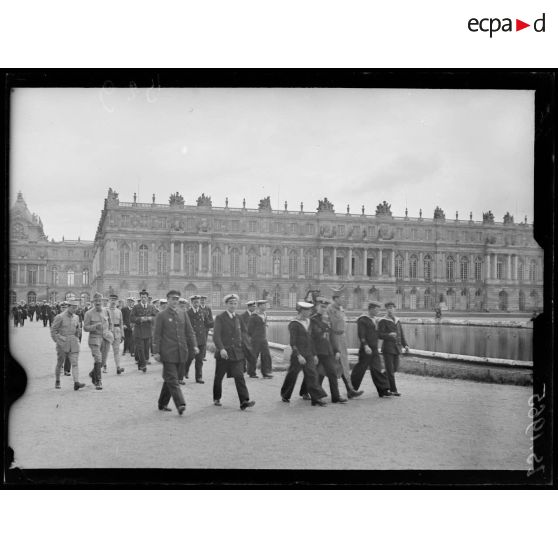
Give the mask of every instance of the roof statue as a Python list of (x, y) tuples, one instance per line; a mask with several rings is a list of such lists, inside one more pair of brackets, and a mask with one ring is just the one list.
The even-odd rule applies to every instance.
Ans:
[(443, 210), (438, 206), (437, 205), (434, 211), (434, 219), (441, 220), (445, 220), (445, 214)]
[(109, 187), (107, 196), (106, 201), (106, 205), (107, 207), (111, 207), (118, 206), (119, 204), (119, 196), (118, 192), (117, 192), (110, 187)]
[(272, 209), (271, 207), (270, 196), (267, 196), (259, 201), (258, 210), (261, 211), (271, 211)]
[(510, 215), (509, 211), (504, 215), (503, 220), (504, 224), (512, 224), (514, 223), (514, 219), (512, 215)]
[(489, 210), (488, 212), (483, 212), (483, 224), (494, 224), (494, 216), (492, 212), (492, 211)]
[(177, 192), (175, 193), (170, 195), (169, 200), (169, 205), (173, 206), (175, 205), (183, 207), (184, 205), (184, 199), (182, 195)]
[(196, 201), (198, 207), (207, 207), (211, 208), (212, 207), (212, 203), (211, 196), (207, 196), (203, 193), (198, 197)]
[(382, 203), (377, 205), (376, 210), (376, 216), (392, 216), (391, 208), (391, 204), (389, 204), (384, 200)]
[(318, 206), (317, 211), (327, 211), (334, 212), (334, 207), (333, 203), (329, 201), (327, 197), (326, 197), (322, 200), (318, 200)]

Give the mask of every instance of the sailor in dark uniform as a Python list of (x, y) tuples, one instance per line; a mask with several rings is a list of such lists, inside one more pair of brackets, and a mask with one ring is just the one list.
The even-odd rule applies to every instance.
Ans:
[(190, 300), (191, 307), (187, 312), (189, 318), (196, 337), (197, 346), (200, 352), (196, 355), (190, 354), (186, 364), (185, 373), (185, 377), (188, 378), (191, 363), (195, 360), (195, 378), (197, 383), (204, 384), (202, 377), (203, 361), (206, 352), (207, 334), (208, 329), (206, 322), (206, 315), (200, 307), (200, 295), (191, 295)]
[[(245, 357), (244, 372), (248, 372), (249, 377), (254, 378), (258, 378), (255, 372), (257, 360), (254, 357), (252, 350), (252, 344), (248, 333), (246, 334), (246, 338), (244, 343)], [(248, 332), (248, 327), (249, 321), (255, 310), (256, 306), (256, 301), (252, 300), (246, 303), (247, 309), (240, 317), (243, 322), (247, 332)]]
[(272, 372), (272, 361), (267, 338), (267, 316), (265, 312), (267, 304), (267, 300), (257, 300), (257, 310), (251, 316), (248, 323), (248, 334), (251, 341), (253, 360), (248, 370), (248, 375), (252, 377), (256, 376), (256, 364), (259, 356), (261, 360), (261, 373), (263, 378), (268, 379), (273, 378)]

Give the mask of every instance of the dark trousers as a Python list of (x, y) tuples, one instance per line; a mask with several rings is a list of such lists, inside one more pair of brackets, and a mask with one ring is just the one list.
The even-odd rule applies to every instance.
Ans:
[(205, 352), (205, 345), (198, 345), (199, 353), (198, 355), (190, 354), (186, 363), (185, 372), (185, 376), (188, 377), (191, 363), (195, 360), (195, 380), (202, 380), (202, 373), (203, 363)]
[(48, 318), (42, 318), (44, 328), (45, 327), (47, 326)]
[(291, 398), (298, 376), (301, 370), (303, 371), (305, 389), (308, 393), (313, 401), (321, 399), (327, 395), (319, 383), (316, 367), (310, 357), (307, 360), (305, 365), (300, 365), (295, 355), (291, 355), (290, 365), (281, 388), (281, 396), (287, 399)]
[[(158, 402), (158, 407), (166, 407), (168, 404), (172, 396), (174, 403), (177, 408), (185, 404), (185, 400), (179, 384), (178, 383), (178, 369), (179, 363), (163, 362), (163, 370), (162, 374), (164, 382), (160, 394)], [(149, 342), (149, 339), (144, 340)]]
[(222, 382), (224, 377), (228, 374), (234, 378), (239, 400), (241, 404), (249, 400), (249, 395), (243, 374), (244, 360), (234, 361), (217, 358), (216, 362), (215, 374), (213, 386), (213, 397), (214, 401), (221, 399), (222, 393)]
[(146, 366), (146, 362), (149, 358), (150, 354), (150, 350), (151, 338), (140, 338), (136, 337), (134, 340), (135, 346), (135, 354), (139, 369)]
[(258, 357), (261, 357), (261, 372), (263, 376), (271, 374), (272, 368), (272, 361), (267, 340), (263, 339), (261, 340), (252, 341), (252, 347), (253, 359), (249, 363), (247, 372), (250, 377), (256, 375), (256, 366)]
[(181, 381), (188, 377), (187, 375), (186, 362), (180, 362), (178, 366), (178, 377), (179, 381)]
[[(17, 317), (12, 318), (14, 319), (14, 327), (18, 327), (19, 325), (19, 318)], [(46, 323), (45, 324), (46, 326)]]
[(351, 382), (355, 390), (358, 390), (362, 382), (364, 376), (367, 370), (370, 369), (371, 377), (379, 395), (381, 395), (391, 388), (387, 375), (381, 373), (381, 362), (379, 356), (374, 354), (368, 355), (362, 349), (359, 353), (359, 358), (358, 362), (353, 368), (351, 376)]
[(396, 392), (397, 390), (395, 379), (395, 374), (399, 367), (399, 354), (394, 354), (384, 353), (383, 355), (386, 372), (389, 384), (389, 388), (392, 392)]
[(244, 352), (245, 356), (244, 365), (244, 372), (247, 372), (249, 376), (254, 377), (256, 376), (256, 369), (257, 359), (254, 355), (252, 349), (248, 349), (245, 345), (244, 348)]
[(65, 373), (68, 372), (68, 373), (71, 372), (71, 364), (70, 359), (68, 353), (65, 358), (63, 368)]
[[(334, 357), (330, 355), (318, 355), (319, 362), (317, 368), (318, 383), (321, 387), (323, 384), (324, 377), (327, 377), (329, 382), (332, 402), (336, 402), (339, 401), (340, 397), (337, 374), (337, 366)], [(305, 380), (303, 380), (300, 390), (300, 394), (301, 396), (309, 394), (308, 393)]]
[(127, 327), (124, 331), (124, 342), (123, 353), (124, 355), (127, 351), (128, 352), (132, 355), (134, 354), (134, 340), (133, 333), (130, 327)]

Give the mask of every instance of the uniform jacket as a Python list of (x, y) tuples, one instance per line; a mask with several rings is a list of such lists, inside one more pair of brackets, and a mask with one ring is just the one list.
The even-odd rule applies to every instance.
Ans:
[(303, 356), (307, 361), (312, 359), (316, 354), (315, 348), (310, 333), (298, 319), (294, 319), (289, 323), (288, 327), (290, 335), (290, 345), (292, 349), (292, 356), (296, 357), (299, 355)]
[(250, 317), (248, 324), (248, 333), (253, 343), (257, 343), (263, 341), (267, 339), (267, 318), (265, 315), (263, 316), (257, 313), (253, 313)]
[(131, 308), (128, 306), (123, 306), (121, 310), (122, 313), (123, 325), (127, 326), (127, 328), (130, 328), (132, 324), (131, 323), (130, 319), (131, 315)]
[(196, 346), (196, 338), (191, 324), (187, 314), (183, 309), (178, 308), (174, 310), (168, 307), (157, 314), (155, 321), (155, 327), (153, 341), (153, 351), (160, 354), (161, 361), (165, 362), (178, 363), (187, 362), (189, 354), (193, 354)]
[[(147, 304), (145, 310), (141, 302), (135, 305), (132, 310), (130, 316), (130, 320), (134, 327), (133, 332), (135, 337), (145, 339), (152, 337), (153, 329), (153, 323), (157, 314), (156, 308), (152, 304)], [(151, 317), (149, 321), (142, 322), (139, 320), (143, 317)]]
[(193, 308), (187, 310), (188, 316), (195, 334), (198, 346), (205, 345), (207, 341), (207, 332), (208, 330), (206, 313), (199, 307), (196, 313)]
[(243, 348), (243, 341), (246, 334), (246, 330), (242, 321), (236, 313), (232, 319), (226, 310), (215, 318), (214, 327), (213, 340), (216, 346), (215, 357), (219, 360), (221, 350), (226, 349), (230, 360), (235, 361), (243, 360), (245, 356)]
[(214, 320), (211, 308), (208, 306), (200, 307), (202, 309), (206, 316), (206, 326), (207, 330), (212, 329), (214, 326)]
[[(400, 354), (402, 351), (402, 347), (407, 345), (399, 318), (395, 318), (395, 322), (386, 316), (383, 316), (379, 322), (379, 336), (383, 341), (382, 352), (386, 354)], [(396, 333), (398, 337), (394, 338), (388, 334), (393, 332)]]
[(330, 326), (328, 322), (323, 320), (320, 314), (315, 314), (310, 320), (310, 326), (309, 330), (314, 346), (317, 355), (333, 356), (337, 351), (336, 345), (334, 345), (336, 336), (332, 335), (330, 337)]
[(123, 319), (121, 310), (118, 308), (113, 309), (109, 307), (107, 310), (109, 314), (111, 321), (111, 331), (113, 332), (116, 342), (120, 343), (123, 336)]
[[(106, 308), (102, 307), (100, 312), (97, 312), (93, 306), (91, 309), (86, 312), (84, 318), (83, 329), (89, 333), (88, 344), (91, 345), (101, 345), (103, 338), (103, 334), (104, 334), (111, 329), (110, 317)], [(97, 328), (98, 324), (101, 324), (101, 329)]]
[(60, 314), (56, 316), (50, 330), (52, 339), (54, 340), (58, 348), (64, 352), (79, 352), (80, 348), (81, 329), (79, 319), (77, 315), (70, 315), (66, 310)]
[(248, 325), (250, 318), (254, 313), (255, 312), (250, 312), (247, 310), (242, 314), (241, 313), (240, 318), (243, 322), (246, 329), (248, 329)]

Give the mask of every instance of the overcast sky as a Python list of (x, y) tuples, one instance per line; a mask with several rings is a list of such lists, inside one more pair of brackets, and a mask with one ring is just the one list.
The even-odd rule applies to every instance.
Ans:
[(191, 205), (202, 192), (212, 196), (213, 206), (223, 206), (228, 195), (230, 207), (241, 207), (244, 196), (248, 207), (257, 207), (260, 198), (270, 195), (273, 209), (283, 208), (284, 200), (293, 211), (303, 202), (305, 210), (315, 210), (318, 198), (329, 197), (337, 211), (359, 213), (363, 204), (367, 213), (373, 213), (377, 204), (386, 199), (395, 215), (402, 216), (407, 205), (410, 215), (431, 217), (437, 204), (451, 217), (468, 218), (470, 210), (477, 221), (490, 208), (499, 222), (508, 209), (517, 221), (533, 217), (533, 124), (534, 92), (525, 91), (493, 91), (353, 89), (16, 89), (12, 97), (11, 134), (11, 194), (21, 190), (31, 212), (40, 215), (48, 238), (93, 239), (108, 188), (116, 189), (122, 201), (132, 201), (134, 191), (139, 193), (138, 202), (150, 202), (154, 192), (158, 203), (167, 203), (170, 194), (178, 190)]

